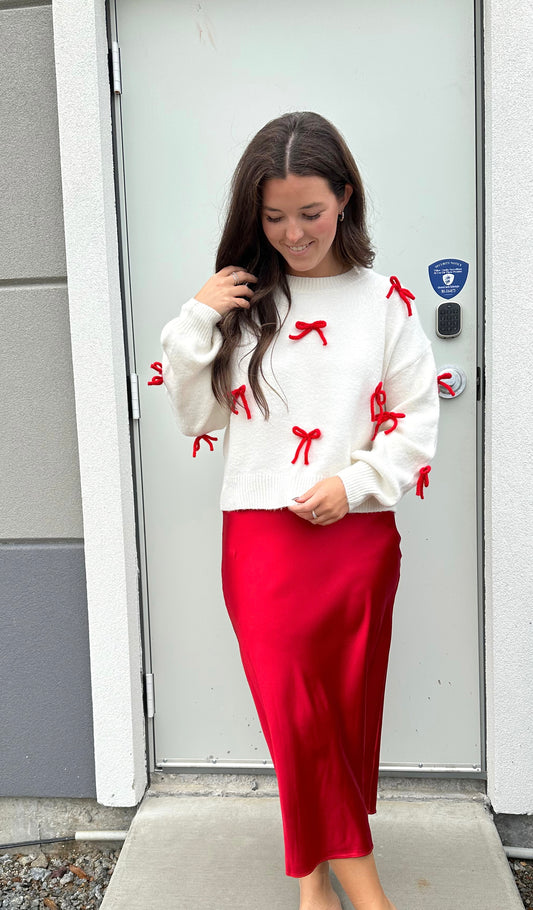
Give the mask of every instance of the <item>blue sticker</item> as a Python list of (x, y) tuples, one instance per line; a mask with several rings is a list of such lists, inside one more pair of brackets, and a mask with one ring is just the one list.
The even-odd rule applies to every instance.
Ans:
[(469, 270), (469, 266), (467, 262), (460, 260), (450, 259), (446, 259), (432, 263), (428, 268), (430, 280), (433, 288), (437, 294), (446, 299), (450, 299), (457, 295), (463, 288), (466, 282)]

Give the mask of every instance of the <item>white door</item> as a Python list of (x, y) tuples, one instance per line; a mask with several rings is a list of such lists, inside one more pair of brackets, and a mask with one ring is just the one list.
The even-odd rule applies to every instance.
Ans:
[[(241, 664), (236, 640), (223, 603), (220, 580), (221, 518), (218, 502), (222, 473), (222, 441), (192, 457), (192, 439), (180, 436), (161, 385), (148, 384), (161, 357), (160, 329), (202, 285), (212, 272), (229, 179), (246, 142), (268, 120), (288, 110), (316, 110), (332, 120), (344, 133), (359, 165), (368, 191), (371, 229), (377, 248), (376, 270), (397, 277), (413, 292), (439, 366), (456, 365), (467, 375), (465, 392), (443, 402), (439, 446), (423, 501), (412, 490), (401, 505), (397, 518), (402, 538), (402, 576), (396, 604), (384, 714), (381, 769), (479, 774), (482, 758), (477, 536), (476, 431), (479, 405), (476, 399), (477, 285), (476, 262), (476, 129), (473, 4), (472, 0), (341, 0), (250, 4), (249, 0), (113, 0), (111, 36), (118, 36), (121, 52), (123, 93), (116, 105), (125, 284), (128, 303), (128, 342), (140, 388), (140, 418), (135, 429), (147, 660), (155, 679), (152, 755), (155, 767), (271, 765)], [(430, 280), (428, 266), (446, 259), (469, 264), (465, 287), (452, 299), (462, 310), (462, 333), (451, 339), (436, 336), (435, 313), (456, 278)]]

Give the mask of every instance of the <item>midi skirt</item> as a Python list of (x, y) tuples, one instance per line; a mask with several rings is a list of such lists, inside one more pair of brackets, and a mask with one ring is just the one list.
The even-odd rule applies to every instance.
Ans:
[(401, 555), (394, 511), (350, 513), (329, 526), (314, 525), (287, 509), (223, 511), (222, 582), (226, 607), (238, 642), (242, 664), (277, 776), (284, 839), (286, 875), (302, 878), (327, 859), (367, 855), (374, 850), (368, 816), (376, 812), (379, 759), (384, 697), (392, 628), (393, 604), (399, 580)]

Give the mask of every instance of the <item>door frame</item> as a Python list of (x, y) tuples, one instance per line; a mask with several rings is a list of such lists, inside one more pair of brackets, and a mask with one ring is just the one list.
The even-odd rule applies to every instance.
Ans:
[[(389, 766), (380, 767), (381, 776), (400, 777), (486, 778), (486, 747), (484, 637), (483, 564), (483, 404), (478, 397), (478, 405), (476, 411), (476, 477), (477, 571), (476, 586), (477, 590), (480, 715), (480, 766), (473, 765), (472, 770), (425, 767), (421, 769)], [(484, 371), (483, 355), (484, 351), (483, 327), (484, 321), (484, 208), (483, 185), (484, 174), (483, 137), (483, 64), (481, 24), (482, 20), (481, 0), (470, 0), (474, 9), (474, 53), (476, 132), (476, 248), (477, 278), (476, 297), (477, 319), (476, 362), (479, 377)], [(132, 291), (130, 282), (125, 167), (125, 154), (122, 129), (121, 95), (116, 92), (112, 106), (112, 115), (116, 170), (116, 192), (121, 261), (121, 274), (127, 357), (130, 373), (137, 374), (135, 362)], [(136, 498), (139, 550), (139, 559), (141, 567), (141, 601), (145, 673), (154, 678), (150, 640), (150, 618), (148, 577), (142, 486), (141, 443), (138, 420), (132, 422), (132, 452), (138, 494)], [(273, 773), (273, 763), (240, 761), (236, 764), (219, 760), (210, 765), (205, 762), (174, 761), (165, 765), (156, 765), (154, 715), (147, 711), (146, 728), (150, 771), (179, 771), (212, 772), (217, 769), (225, 769), (235, 773)], [(118, 0), (107, 0), (109, 43), (121, 44), (118, 32)]]
[[(137, 583), (142, 572), (143, 536), (135, 501), (136, 460), (133, 428), (129, 426), (126, 374), (133, 364), (128, 360), (125, 291), (121, 286), (122, 261), (117, 236), (124, 226), (115, 198), (114, 168), (123, 165), (119, 156), (113, 154), (111, 115), (120, 98), (110, 99), (107, 36), (113, 0), (52, 0), (69, 299), (85, 539), (97, 792), (97, 800), (105, 805), (136, 805), (147, 783), (145, 744), (150, 768), (150, 723), (145, 728), (141, 676), (144, 644), (144, 670), (149, 669), (149, 636), (145, 624), (146, 596)], [(525, 714), (510, 718), (507, 681), (510, 641), (504, 634), (512, 609), (515, 622), (527, 629), (528, 605), (522, 599), (526, 587), (533, 582), (533, 568), (522, 560), (523, 572), (503, 592), (495, 573), (509, 552), (502, 539), (510, 530), (503, 503), (509, 485), (525, 501), (533, 492), (533, 480), (509, 475), (528, 448), (517, 432), (517, 455), (511, 466), (492, 423), (504, 414), (509, 402), (505, 392), (505, 352), (514, 343), (513, 377), (528, 367), (522, 338), (529, 325), (509, 323), (506, 306), (509, 290), (526, 290), (510, 252), (515, 225), (498, 185), (511, 189), (527, 178), (529, 162), (525, 156), (510, 156), (505, 138), (509, 120), (515, 129), (517, 114), (508, 112), (508, 100), (497, 81), (524, 71), (522, 29), (509, 27), (509, 16), (498, 0), (476, 0), (476, 82), (478, 129), (478, 210), (481, 217), (478, 247), (478, 304), (486, 304), (486, 336), (479, 318), (478, 363), (487, 352), (500, 372), (487, 374), (486, 410), (479, 408), (478, 487), (480, 544), (480, 654), (489, 657), (480, 669), (482, 682), (486, 679), (482, 748), (490, 795), (493, 788), (499, 811), (524, 811), (533, 799), (533, 781), (515, 748), (517, 723), (525, 726)], [(106, 428), (95, 428), (89, 417), (96, 407), (109, 415)], [(110, 512), (115, 516), (113, 547), (101, 528)], [(533, 220), (533, 200), (523, 199), (523, 217)], [(87, 349), (87, 339), (97, 334), (102, 352)], [(499, 336), (494, 333), (506, 324), (506, 345), (498, 346)], [(520, 0), (523, 10), (513, 9), (529, 24), (526, 0)], [(513, 540), (514, 553), (526, 555), (525, 544)], [(113, 610), (114, 641), (110, 646), (109, 609)], [(507, 286), (494, 277), (513, 274)], [(517, 777), (520, 760), (525, 768), (518, 787)], [(485, 372), (482, 368), (481, 389), (485, 390)]]

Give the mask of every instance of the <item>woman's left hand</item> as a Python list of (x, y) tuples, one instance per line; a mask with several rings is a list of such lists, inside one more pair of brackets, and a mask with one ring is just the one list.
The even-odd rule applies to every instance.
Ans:
[[(287, 507), (300, 517), (317, 525), (329, 525), (339, 520), (349, 512), (349, 506), (344, 485), (340, 477), (335, 475), (319, 482), (303, 494), (295, 498), (295, 504)], [(313, 509), (317, 517), (313, 517)]]

